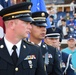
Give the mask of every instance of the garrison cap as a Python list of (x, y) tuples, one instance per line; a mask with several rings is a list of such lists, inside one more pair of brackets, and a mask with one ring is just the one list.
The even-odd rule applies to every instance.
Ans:
[(23, 3), (16, 4), (6, 8), (0, 11), (0, 16), (2, 16), (4, 21), (15, 19), (19, 19), (27, 22), (31, 22), (33, 20), (30, 14), (31, 14), (31, 10), (32, 4), (31, 2), (21, 2)]
[(51, 28), (47, 28), (46, 37), (53, 38), (59, 38), (61, 43), (62, 39), (62, 30), (60, 28), (56, 27), (49, 27)]
[(37, 26), (42, 26), (46, 27), (47, 25), (46, 21), (47, 23), (46, 18), (48, 17), (48, 13), (44, 11), (40, 11), (32, 13), (32, 19), (33, 17), (34, 21), (32, 21), (32, 25), (33, 24)]

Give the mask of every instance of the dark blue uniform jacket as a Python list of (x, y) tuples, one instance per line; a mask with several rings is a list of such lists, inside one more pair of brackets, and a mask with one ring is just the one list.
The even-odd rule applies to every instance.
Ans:
[(35, 46), (24, 41), (22, 41), (20, 51), (20, 53), (17, 64), (15, 67), (14, 64), (12, 60), (12, 59), (9, 54), (6, 46), (4, 42), (4, 39), (3, 39), (1, 40), (0, 41), (0, 75), (43, 75), (47, 74), (45, 73), (43, 61), (41, 53), (39, 49)]

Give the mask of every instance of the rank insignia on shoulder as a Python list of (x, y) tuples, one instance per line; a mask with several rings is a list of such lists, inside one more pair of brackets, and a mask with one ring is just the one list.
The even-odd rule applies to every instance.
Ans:
[(0, 45), (0, 48), (3, 48), (4, 46), (5, 45)]
[(24, 40), (25, 43), (32, 45), (35, 45), (29, 41)]
[(25, 47), (27, 46), (23, 45), (24, 48), (27, 48)]

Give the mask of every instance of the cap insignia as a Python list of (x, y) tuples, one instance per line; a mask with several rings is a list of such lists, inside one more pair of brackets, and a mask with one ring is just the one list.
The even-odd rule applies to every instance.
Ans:
[(45, 16), (45, 13), (41, 13), (41, 16)]
[(12, 18), (15, 18), (15, 16), (12, 16)]
[(55, 31), (56, 29), (56, 27), (52, 27), (52, 30)]

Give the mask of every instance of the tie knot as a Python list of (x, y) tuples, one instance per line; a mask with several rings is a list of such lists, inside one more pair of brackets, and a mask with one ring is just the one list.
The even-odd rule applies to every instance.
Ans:
[(18, 49), (17, 48), (17, 46), (15, 45), (11, 48), (14, 50)]

